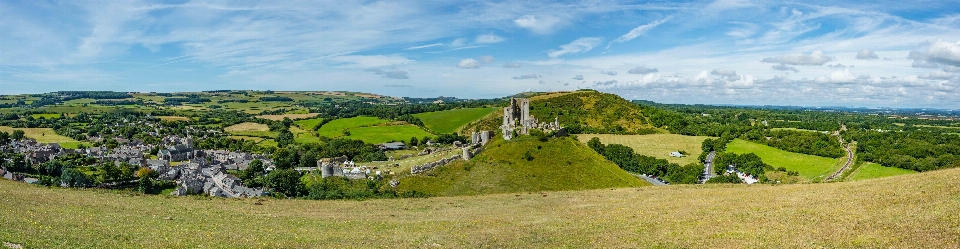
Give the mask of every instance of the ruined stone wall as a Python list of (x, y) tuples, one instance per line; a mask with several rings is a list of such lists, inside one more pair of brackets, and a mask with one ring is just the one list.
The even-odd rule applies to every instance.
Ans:
[(441, 159), (437, 161), (415, 166), (411, 168), (411, 174), (417, 174), (428, 171), (436, 167), (442, 166), (461, 158), (461, 155), (455, 155), (450, 157)]

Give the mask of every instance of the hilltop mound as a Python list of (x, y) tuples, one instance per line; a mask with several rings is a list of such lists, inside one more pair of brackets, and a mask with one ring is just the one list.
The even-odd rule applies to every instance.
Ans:
[(559, 118), (560, 123), (573, 133), (600, 133), (635, 134), (666, 133), (651, 125), (648, 118), (643, 114), (640, 107), (622, 98), (617, 95), (583, 90), (567, 94), (548, 94), (542, 99), (535, 98), (531, 104), (531, 114), (543, 121), (551, 121), (555, 117)]
[(649, 184), (627, 173), (586, 146), (570, 138), (556, 138), (543, 143), (531, 137), (520, 137), (510, 141), (496, 140), (487, 145), (485, 150), (469, 162), (459, 161), (423, 174), (401, 179), (400, 192), (413, 190), (437, 196), (472, 195), (480, 194), (590, 189), (640, 186)]
[(452, 133), (457, 131), (461, 127), (484, 117), (495, 111), (497, 108), (462, 108), (456, 109), (415, 114), (413, 116), (419, 118), (428, 129), (438, 134)]

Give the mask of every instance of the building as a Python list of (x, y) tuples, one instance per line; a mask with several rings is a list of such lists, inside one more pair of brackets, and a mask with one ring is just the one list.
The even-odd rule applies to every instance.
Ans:
[(538, 122), (537, 118), (530, 114), (530, 103), (529, 99), (523, 98), (512, 98), (509, 105), (504, 108), (503, 118), (503, 122), (501, 126), (502, 133), (505, 140), (509, 140), (513, 138), (514, 134), (521, 135), (528, 135), (531, 129), (537, 129), (547, 131), (557, 131), (562, 133), (564, 132), (560, 126), (557, 118), (552, 122)]
[(379, 145), (379, 148), (382, 150), (401, 150), (405, 148), (405, 146), (403, 142), (391, 142), (389, 143), (384, 143)]
[(159, 151), (158, 156), (161, 160), (174, 161), (183, 161), (194, 157), (194, 151), (191, 145), (179, 144), (178, 145), (170, 146), (165, 149)]
[(676, 151), (674, 152), (670, 152), (670, 156), (675, 157), (680, 157), (685, 156), (681, 153)]

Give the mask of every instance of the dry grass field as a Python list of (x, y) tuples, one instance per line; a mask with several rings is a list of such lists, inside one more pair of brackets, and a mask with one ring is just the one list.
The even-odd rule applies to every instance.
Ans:
[(285, 118), (295, 119), (299, 119), (312, 118), (318, 115), (318, 113), (308, 113), (306, 114), (294, 114), (272, 115), (261, 115), (256, 117), (258, 118), (272, 120), (277, 121), (281, 121)]
[(162, 120), (163, 121), (189, 121), (190, 119), (186, 117), (174, 116), (155, 116), (158, 118)]
[(686, 248), (960, 248), (960, 168), (887, 178), (823, 184), (767, 185), (694, 185), (452, 197), (355, 201), (319, 201), (264, 199), (249, 200), (196, 197), (147, 196), (114, 191), (53, 189), (0, 180), (0, 242), (10, 242), (29, 248), (225, 248), (255, 247), (276, 248), (306, 247), (329, 248), (416, 247), (580, 248), (591, 247), (620, 248), (629, 247)]
[[(578, 134), (576, 138), (584, 144), (594, 137), (598, 137), (603, 144), (620, 144), (634, 149), (635, 153), (648, 156), (665, 159), (671, 163), (676, 163), (682, 166), (691, 163), (697, 163), (697, 160), (702, 151), (702, 142), (709, 137), (703, 136), (688, 136), (673, 134), (626, 135), (602, 134)], [(688, 155), (680, 158), (669, 156), (669, 152), (680, 151), (687, 151)]]
[(269, 131), (269, 127), (267, 125), (263, 124), (248, 122), (237, 124), (227, 127), (223, 128), (227, 132), (232, 132), (253, 131)]

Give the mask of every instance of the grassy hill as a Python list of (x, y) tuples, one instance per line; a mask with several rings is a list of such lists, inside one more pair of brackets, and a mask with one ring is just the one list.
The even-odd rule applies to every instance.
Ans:
[(578, 91), (570, 93), (545, 94), (540, 98), (534, 98), (531, 102), (531, 114), (538, 118), (541, 122), (553, 121), (554, 117), (559, 118), (561, 124), (567, 127), (574, 133), (637, 133), (641, 134), (658, 133), (666, 133), (666, 131), (653, 127), (648, 119), (643, 114), (640, 107), (614, 94), (609, 94), (592, 91)]
[(203, 248), (384, 247), (538, 247), (559, 248), (611, 247), (710, 248), (960, 248), (960, 168), (878, 179), (821, 184), (771, 185), (678, 185), (674, 186), (472, 196), (356, 201), (320, 201), (265, 199), (230, 199), (203, 197), (144, 196), (117, 191), (53, 189), (0, 180), (0, 242), (18, 243), (26, 248)]
[[(488, 145), (485, 150), (469, 162), (459, 161), (433, 170), (426, 173), (401, 179), (400, 192), (414, 190), (434, 195), (445, 196), (565, 190), (576, 190), (640, 186), (649, 184), (629, 174), (579, 142), (569, 138), (552, 139), (546, 142), (541, 142), (530, 137), (522, 137), (510, 141), (496, 140)], [(533, 160), (525, 160), (524, 155), (529, 152)]]
[[(698, 157), (702, 152), (702, 142), (709, 137), (703, 136), (688, 136), (673, 134), (624, 135), (603, 134), (579, 134), (577, 136), (579, 141), (586, 144), (591, 138), (598, 137), (603, 144), (619, 144), (627, 146), (633, 149), (635, 153), (658, 158), (665, 159), (671, 163), (676, 163), (682, 166), (691, 163), (698, 163)], [(685, 151), (688, 155), (680, 158), (669, 156), (669, 153), (675, 151)]]
[(827, 177), (838, 170), (842, 165), (843, 159), (829, 158), (785, 151), (768, 146), (739, 139), (736, 139), (727, 145), (726, 152), (730, 152), (739, 154), (754, 153), (762, 159), (764, 163), (768, 164), (776, 168), (783, 167), (790, 171), (794, 171), (798, 172), (800, 176), (810, 181), (817, 182)]
[(498, 108), (463, 108), (457, 109), (425, 113), (415, 114), (414, 116), (420, 119), (425, 126), (436, 133), (451, 133), (455, 132), (461, 127), (469, 123), (480, 119), (495, 111)]

